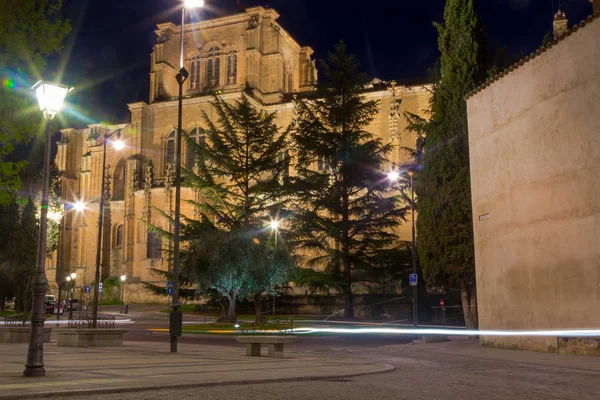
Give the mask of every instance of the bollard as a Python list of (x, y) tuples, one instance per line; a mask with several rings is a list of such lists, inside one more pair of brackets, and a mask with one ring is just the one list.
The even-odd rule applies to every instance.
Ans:
[(125, 304), (124, 307), (124, 314), (128, 314), (128, 304)]

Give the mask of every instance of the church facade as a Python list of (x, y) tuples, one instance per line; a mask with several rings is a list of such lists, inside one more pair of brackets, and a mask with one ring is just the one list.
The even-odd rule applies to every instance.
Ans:
[[(178, 112), (178, 85), (176, 81), (180, 58), (180, 26), (165, 22), (156, 27), (157, 40), (151, 55), (149, 102), (130, 103), (131, 121), (116, 125), (93, 124), (84, 129), (63, 129), (56, 158), (65, 202), (87, 202), (86, 211), (66, 210), (61, 227), (59, 248), (47, 263), (47, 273), (51, 291), (56, 292), (59, 283), (71, 272), (76, 272), (75, 289), (76, 297), (86, 298), (83, 288), (94, 281), (98, 232), (98, 208), (102, 193), (107, 198), (101, 252), (101, 273), (103, 280), (112, 276), (127, 275), (125, 302), (164, 301), (151, 295), (143, 286), (142, 281), (166, 285), (162, 278), (150, 271), (155, 268), (166, 270), (170, 267), (162, 249), (169, 248), (170, 244), (147, 229), (145, 220), (168, 231), (173, 228), (157, 209), (172, 216), (174, 208), (174, 179), (175, 141)], [(185, 25), (184, 65), (190, 76), (184, 84), (183, 127), (195, 141), (203, 140), (199, 128), (203, 127), (202, 112), (213, 118), (214, 112), (210, 104), (216, 91), (225, 100), (233, 101), (245, 94), (255, 106), (276, 115), (277, 124), (283, 129), (291, 123), (294, 112), (292, 98), (293, 94), (310, 91), (318, 77), (312, 49), (297, 43), (277, 21), (279, 14), (273, 9), (256, 7), (239, 14)], [(429, 106), (430, 88), (425, 86), (402, 86), (375, 80), (370, 87), (365, 89), (364, 98), (379, 101), (379, 112), (367, 130), (396, 147), (389, 161), (397, 165), (408, 162), (408, 157), (399, 147), (415, 147), (415, 138), (406, 128), (405, 111), (424, 116)], [(106, 183), (102, 184), (103, 135), (120, 130), (125, 149), (118, 151), (107, 144)], [(182, 188), (182, 216), (198, 217), (186, 201), (190, 199), (199, 200), (198, 194), (187, 188)], [(183, 142), (182, 164), (193, 165), (193, 155)], [(397, 231), (402, 240), (410, 240), (410, 221)]]

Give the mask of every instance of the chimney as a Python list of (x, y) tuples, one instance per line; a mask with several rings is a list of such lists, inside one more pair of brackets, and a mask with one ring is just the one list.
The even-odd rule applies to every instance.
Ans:
[[(553, 28), (554, 38), (557, 39), (559, 38), (566, 33), (568, 21), (565, 14), (562, 10), (559, 9), (554, 18), (553, 24)], [(596, 0), (597, 3), (598, 0)]]
[(592, 2), (593, 8), (593, 14), (595, 15), (600, 12), (600, 0), (589, 0), (591, 4)]

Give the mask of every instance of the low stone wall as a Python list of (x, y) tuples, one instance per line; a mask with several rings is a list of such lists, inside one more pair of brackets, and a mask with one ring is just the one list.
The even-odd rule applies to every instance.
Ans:
[(123, 336), (128, 330), (111, 329), (75, 328), (66, 328), (64, 329), (57, 329), (57, 345), (67, 347), (113, 347), (122, 346), (123, 342)]
[[(0, 330), (0, 343), (28, 343), (30, 339), (31, 329), (30, 327), (2, 327)], [(44, 343), (49, 343), (51, 339), (52, 328), (44, 328)]]
[(572, 338), (550, 337), (530, 338), (508, 337), (481, 337), (481, 343), (483, 347), (497, 348), (515, 350), (529, 350), (541, 352), (575, 355), (600, 356), (600, 338)]

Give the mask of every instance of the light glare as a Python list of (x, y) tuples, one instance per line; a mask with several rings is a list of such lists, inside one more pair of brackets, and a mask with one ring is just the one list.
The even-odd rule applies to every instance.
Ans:
[(122, 275), (120, 278), (123, 283), (126, 279), (126, 275)]
[(120, 140), (117, 140), (113, 142), (113, 147), (118, 151), (122, 150), (125, 146), (125, 144), (124, 142)]
[(396, 181), (398, 180), (400, 176), (398, 172), (394, 171), (390, 171), (387, 176), (390, 181)]
[(52, 119), (62, 108), (66, 95), (71, 89), (65, 86), (48, 83), (39, 80), (32, 88), (36, 93), (39, 104), (41, 110), (47, 118)]
[(77, 274), (74, 272), (70, 274), (70, 277), (74, 280), (76, 278)]
[(85, 203), (81, 201), (78, 201), (73, 204), (73, 209), (76, 211), (80, 212), (85, 210), (86, 209), (86, 205)]
[(188, 9), (198, 8), (202, 8), (204, 5), (204, 0), (184, 0), (185, 7)]
[(279, 222), (274, 220), (270, 222), (270, 228), (274, 230), (278, 230), (280, 225), (280, 223)]

